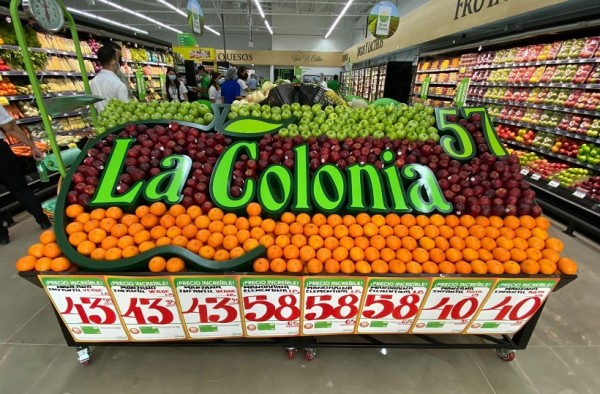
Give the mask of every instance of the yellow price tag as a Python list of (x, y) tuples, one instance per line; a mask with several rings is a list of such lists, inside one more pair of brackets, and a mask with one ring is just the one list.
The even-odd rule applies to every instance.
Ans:
[(9, 105), (9, 102), (7, 98), (5, 97), (0, 97), (0, 105)]
[(461, 67), (463, 68), (460, 68), (459, 72), (461, 73), (465, 73), (466, 71), (466, 67)]

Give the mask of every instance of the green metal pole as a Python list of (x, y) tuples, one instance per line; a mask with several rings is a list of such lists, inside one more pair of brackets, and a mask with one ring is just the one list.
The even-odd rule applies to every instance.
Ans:
[(52, 129), (51, 120), (46, 111), (43, 100), (43, 97), (39, 82), (31, 60), (31, 56), (27, 45), (23, 27), (20, 20), (19, 11), (19, 6), (22, 0), (11, 0), (10, 7), (11, 16), (16, 35), (23, 57), (24, 62), (38, 107), (45, 130), (55, 157), (57, 167), (62, 177), (66, 177), (66, 172), (55, 136)]
[[(72, 16), (64, 5), (62, 0), (57, 0), (62, 9), (69, 26), (74, 44), (75, 49), (78, 61), (82, 76), (82, 80), (86, 95), (92, 95), (91, 90), (87, 73), (84, 62), (83, 56), (81, 51), (79, 39), (75, 22)], [(90, 107), (90, 111), (92, 118), (92, 122), (94, 127), (98, 127), (97, 120), (97, 113), (94, 105), (93, 104), (88, 107)]]

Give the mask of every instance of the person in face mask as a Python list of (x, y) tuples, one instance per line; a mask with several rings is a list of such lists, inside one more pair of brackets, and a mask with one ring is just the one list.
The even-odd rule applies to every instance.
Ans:
[(120, 68), (116, 51), (113, 47), (103, 46), (97, 51), (97, 57), (102, 69), (93, 79), (90, 84), (92, 94), (104, 98), (104, 100), (94, 104), (98, 112), (101, 112), (103, 108), (107, 105), (109, 100), (116, 99), (125, 102), (129, 101), (128, 89), (115, 73)]
[(187, 95), (188, 91), (184, 84), (180, 82), (177, 78), (177, 74), (174, 68), (170, 67), (167, 70), (167, 78), (165, 86), (166, 90), (166, 96), (169, 101), (188, 101), (188, 97)]
[(237, 81), (240, 87), (241, 96), (243, 97), (247, 96), (250, 90), (247, 83), (248, 75), (247, 67), (241, 66), (237, 71), (238, 80)]
[(117, 70), (116, 74), (122, 82), (126, 85), (130, 99), (133, 98), (133, 93), (131, 89), (129, 77), (123, 72), (122, 67), (124, 65), (122, 57), (122, 49), (120, 45), (113, 41), (109, 41), (104, 45), (114, 48), (116, 52), (119, 66)]

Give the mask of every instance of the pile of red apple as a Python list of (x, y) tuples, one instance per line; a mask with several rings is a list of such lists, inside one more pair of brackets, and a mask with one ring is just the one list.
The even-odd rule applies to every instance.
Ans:
[(578, 184), (576, 186), (587, 191), (588, 192), (587, 197), (588, 197), (596, 201), (600, 201), (600, 176), (599, 175), (591, 177), (585, 181)]

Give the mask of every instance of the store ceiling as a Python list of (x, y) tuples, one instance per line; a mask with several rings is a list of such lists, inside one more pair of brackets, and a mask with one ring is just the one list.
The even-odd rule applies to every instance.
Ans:
[[(272, 27), (275, 34), (284, 34), (296, 31), (303, 26), (303, 22), (309, 18), (313, 20), (308, 35), (324, 35), (346, 4), (348, 0), (294, 0), (268, 1), (260, 0), (261, 5)], [(222, 28), (222, 17), (227, 33), (240, 33), (249, 32), (249, 21), (253, 26), (253, 34), (268, 34), (254, 1), (250, 0), (235, 1), (231, 0), (201, 0), (200, 3), (204, 12), (205, 24), (221, 32)], [(148, 21), (114, 8), (98, 0), (62, 0), (66, 6), (81, 10), (147, 31), (152, 35), (158, 35), (166, 29)], [(116, 4), (141, 13), (182, 31), (188, 31), (185, 17), (156, 0), (111, 0)], [(335, 30), (361, 30), (356, 22), (367, 15), (369, 10), (379, 1), (375, 0), (354, 0), (345, 15), (337, 26)], [(165, 0), (185, 12), (188, 0)], [(276, 22), (282, 17), (295, 17), (293, 24)], [(321, 22), (317, 28), (313, 27), (315, 17)], [(250, 2), (252, 18), (248, 18)]]

